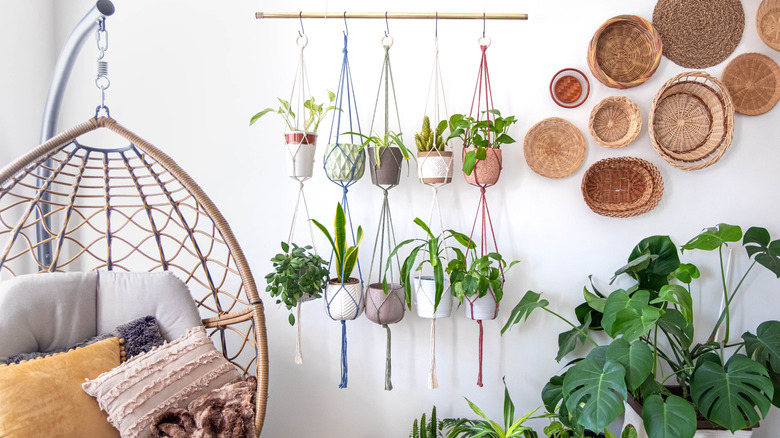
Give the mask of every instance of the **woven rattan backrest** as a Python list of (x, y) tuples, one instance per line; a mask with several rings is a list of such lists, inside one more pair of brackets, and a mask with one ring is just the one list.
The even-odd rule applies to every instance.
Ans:
[[(267, 394), (267, 348), (263, 307), (252, 276), (243, 254), (224, 218), (196, 183), (164, 153), (127, 130), (112, 119), (104, 117), (90, 120), (52, 139), (0, 171), (0, 276), (6, 277), (35, 272), (106, 270), (139, 271), (171, 270), (186, 282), (212, 338), (225, 356), (246, 374), (256, 374), (258, 379), (256, 427), (259, 434), (264, 419)], [(100, 128), (107, 128), (130, 142), (128, 146), (116, 149), (99, 149), (80, 144), (77, 137)], [(47, 246), (52, 257), (45, 256)]]

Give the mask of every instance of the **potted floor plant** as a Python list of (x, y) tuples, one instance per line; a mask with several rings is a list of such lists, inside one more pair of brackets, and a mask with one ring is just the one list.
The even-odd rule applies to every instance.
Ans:
[(474, 185), (491, 185), (497, 183), (502, 167), (501, 145), (515, 143), (514, 139), (508, 134), (509, 128), (518, 120), (513, 116), (502, 117), (499, 110), (492, 109), (483, 112), (484, 118), (478, 120), (473, 117), (460, 114), (455, 114), (450, 117), (449, 123), (451, 132), (447, 139), (460, 138), (463, 143), (463, 170), (467, 183)]
[(337, 109), (333, 104), (336, 95), (327, 89), (329, 104), (318, 104), (313, 96), (303, 102), (304, 116), (302, 120), (296, 114), (287, 100), (277, 98), (280, 104), (279, 108), (265, 108), (254, 115), (250, 120), (251, 125), (268, 113), (275, 113), (280, 115), (286, 123), (285, 142), (287, 146), (288, 154), (287, 167), (289, 176), (301, 178), (311, 177), (313, 173), (313, 166), (316, 144), (318, 127), (324, 117), (329, 111)]
[(445, 141), (443, 136), (448, 126), (448, 120), (441, 120), (433, 131), (431, 128), (429, 116), (423, 116), (423, 123), (421, 131), (415, 134), (415, 142), (417, 149), (418, 176), (421, 182), (425, 184), (446, 184), (452, 181), (453, 167), (453, 160), (452, 151), (446, 150), (447, 143)]
[[(300, 247), (292, 242), (292, 248), (285, 242), (281, 242), (282, 252), (277, 254), (270, 260), (273, 265), (273, 271), (265, 276), (267, 284), (266, 290), (275, 298), (277, 304), (284, 304), (286, 308), (290, 310), (303, 302), (319, 298), (327, 283), (328, 277), (327, 261), (311, 251), (311, 246)], [(295, 325), (295, 317), (291, 312), (288, 319), (291, 325)]]
[(329, 280), (325, 290), (325, 298), (329, 316), (335, 320), (348, 320), (355, 319), (364, 309), (364, 300), (362, 294), (362, 286), (360, 280), (351, 276), (358, 259), (358, 251), (363, 235), (362, 227), (358, 226), (354, 246), (349, 246), (346, 215), (341, 204), (337, 204), (334, 223), (334, 232), (332, 236), (328, 229), (318, 221), (312, 219), (312, 223), (325, 235), (332, 247), (336, 271), (336, 277)]
[[(730, 331), (733, 300), (746, 284), (745, 280), (756, 265), (763, 266), (780, 279), (780, 240), (772, 241), (766, 229), (753, 226), (744, 233), (739, 226), (721, 224), (704, 230), (681, 247), (681, 251), (718, 251), (720, 276), (713, 287), (702, 285), (702, 290), (715, 289), (723, 299), (724, 305), (705, 341), (694, 342), (694, 328), (702, 328), (695, 324), (691, 288), (702, 277), (696, 265), (681, 262), (677, 247), (668, 236), (652, 236), (642, 240), (631, 252), (627, 264), (616, 271), (615, 276), (630, 276), (633, 286), (604, 294), (594, 288), (584, 290), (586, 304), (578, 314), (579, 324), (571, 322), (547, 308), (549, 303), (530, 290), (514, 309), (504, 330), (528, 317), (533, 310), (541, 308), (559, 317), (573, 328), (559, 336), (559, 361), (579, 343), (588, 342), (595, 346), (586, 357), (574, 362), (563, 374), (552, 378), (543, 391), (543, 399), (548, 409), (556, 404), (564, 406), (571, 424), (596, 430), (603, 429), (627, 409), (627, 418), (632, 418), (631, 407), (625, 408), (625, 401), (633, 399), (635, 408), (641, 412), (630, 420), (641, 437), (671, 437), (678, 438), (731, 436), (736, 430), (748, 436), (761, 418), (766, 416), (771, 405), (780, 406), (780, 321), (766, 321), (759, 324), (755, 333), (746, 332), (737, 340)], [(722, 249), (741, 240), (750, 264), (733, 289), (727, 279)], [(603, 330), (610, 339), (609, 344), (599, 345), (588, 333), (593, 329)], [(723, 338), (718, 337), (721, 329), (726, 329)]]
[(393, 186), (398, 184), (400, 180), (400, 173), (401, 167), (404, 161), (409, 160), (412, 156), (409, 150), (404, 144), (402, 138), (402, 134), (391, 131), (382, 136), (377, 135), (369, 136), (355, 132), (347, 132), (343, 135), (356, 135), (362, 138), (363, 142), (361, 148), (367, 150), (369, 159), (371, 180), (374, 185), (386, 185)]

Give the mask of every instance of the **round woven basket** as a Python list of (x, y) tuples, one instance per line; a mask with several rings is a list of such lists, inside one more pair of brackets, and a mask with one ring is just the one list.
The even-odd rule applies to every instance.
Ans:
[(717, 79), (704, 72), (685, 72), (674, 77), (664, 84), (654, 98), (648, 123), (648, 129), (652, 143), (658, 154), (674, 167), (684, 170), (697, 170), (710, 166), (719, 160), (731, 144), (733, 135), (734, 107), (730, 96), (724, 84)]
[(622, 218), (640, 215), (651, 210), (659, 203), (663, 193), (664, 186), (660, 173), (654, 165), (645, 160), (632, 157), (619, 157), (601, 160), (593, 164), (586, 172), (583, 178), (581, 187), (584, 199), (589, 208), (596, 213), (605, 216)]
[(633, 15), (621, 15), (608, 20), (597, 30), (592, 39), (588, 51), (588, 64), (593, 75), (601, 82), (609, 87), (623, 89), (637, 86), (643, 83), (653, 75), (659, 65), (663, 48), (660, 34), (654, 28), (650, 22), (641, 17)]
[(728, 90), (734, 104), (735, 112), (746, 115), (758, 115), (766, 113), (774, 107), (780, 98), (780, 68), (772, 59), (765, 55), (757, 53), (747, 53), (738, 56), (727, 65), (722, 74), (722, 81)]
[(641, 130), (642, 122), (641, 113), (637, 105), (627, 97), (619, 96), (612, 96), (606, 98), (596, 105), (590, 114), (589, 125), (590, 134), (594, 140), (603, 146), (611, 148), (621, 148), (626, 146), (636, 139)]
[(763, 42), (776, 51), (780, 51), (780, 0), (763, 0), (758, 9), (756, 17), (756, 25), (758, 33)]
[(529, 167), (538, 174), (550, 178), (562, 178), (572, 174), (581, 164), (584, 158), (586, 149), (585, 139), (581, 131), (568, 121), (560, 118), (548, 118), (534, 125), (527, 133), (524, 140), (524, 154)]

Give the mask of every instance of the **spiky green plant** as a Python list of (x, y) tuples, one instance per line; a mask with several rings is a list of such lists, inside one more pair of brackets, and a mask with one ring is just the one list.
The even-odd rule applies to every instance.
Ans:
[(419, 152), (427, 152), (432, 150), (443, 151), (445, 148), (446, 144), (443, 138), (443, 134), (448, 124), (446, 120), (440, 121), (435, 130), (436, 131), (431, 130), (430, 121), (429, 116), (424, 116), (423, 121), (423, 126), (421, 132), (415, 134), (415, 140), (417, 148)]
[(414, 420), (412, 431), (409, 436), (411, 438), (436, 438), (443, 437), (443, 423), (438, 420), (436, 413), (436, 407), (434, 406), (431, 413), (430, 422), (426, 422), (426, 414), (423, 413), (419, 423), (417, 419)]

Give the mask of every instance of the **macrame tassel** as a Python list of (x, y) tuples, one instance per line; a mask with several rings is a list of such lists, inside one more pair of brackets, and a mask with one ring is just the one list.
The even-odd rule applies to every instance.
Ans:
[(386, 360), (385, 383), (385, 390), (389, 391), (393, 389), (391, 378), (391, 330), (387, 324), (383, 324), (383, 326), (386, 330)]
[(479, 327), (479, 367), (477, 384), (479, 387), (483, 387), (482, 376), (482, 370), (483, 348), (483, 327), (482, 320), (477, 320)]
[(435, 345), (435, 324), (436, 318), (431, 319), (430, 342), (430, 365), (428, 385), (429, 389), (435, 389), (439, 387), (436, 372)]
[(348, 378), (347, 351), (347, 343), (346, 324), (346, 320), (341, 320), (342, 328), (342, 340), (341, 363), (341, 381), (339, 385), (340, 389), (347, 388)]
[(303, 359), (301, 345), (301, 307), (302, 303), (298, 301), (297, 308), (297, 329), (296, 348), (295, 363), (301, 365), (299, 364), (303, 364)]

